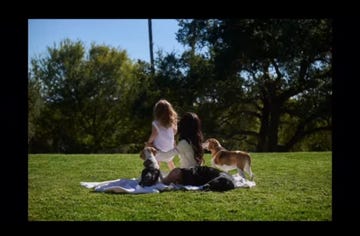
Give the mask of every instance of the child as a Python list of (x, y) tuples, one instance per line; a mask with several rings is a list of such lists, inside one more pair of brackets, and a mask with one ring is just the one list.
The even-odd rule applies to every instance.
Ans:
[[(163, 152), (167, 152), (175, 147), (175, 139), (174, 137), (177, 131), (177, 114), (170, 103), (166, 100), (162, 99), (155, 104), (154, 109), (154, 120), (152, 123), (152, 132), (145, 146), (153, 146), (157, 149)], [(171, 170), (175, 168), (174, 162), (172, 160), (168, 162), (168, 168)]]

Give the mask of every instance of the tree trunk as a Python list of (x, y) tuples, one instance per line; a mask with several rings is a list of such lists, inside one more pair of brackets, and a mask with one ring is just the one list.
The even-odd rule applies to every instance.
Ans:
[(262, 113), (261, 117), (260, 132), (259, 130), (258, 143), (256, 149), (257, 152), (265, 152), (267, 149), (268, 144), (267, 140), (267, 136), (269, 125), (269, 116), (270, 114), (269, 107), (270, 109), (268, 101), (265, 99), (263, 99), (263, 107), (261, 113)]
[(261, 124), (259, 133), (258, 144), (256, 150), (258, 152), (274, 152), (278, 151), (278, 131), (280, 120), (280, 109), (282, 105), (281, 100), (277, 97), (276, 92), (276, 88), (272, 82), (268, 81), (267, 85), (262, 90), (263, 95), (262, 96), (263, 108), (261, 112), (262, 113), (261, 118)]
[(268, 149), (265, 151), (271, 152), (275, 152), (279, 150), (277, 149), (278, 143), (278, 131), (280, 119), (280, 105), (276, 100), (271, 104), (270, 115), (269, 129), (268, 136)]

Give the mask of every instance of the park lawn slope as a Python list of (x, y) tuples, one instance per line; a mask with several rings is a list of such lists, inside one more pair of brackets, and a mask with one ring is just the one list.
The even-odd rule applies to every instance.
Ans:
[[(28, 221), (332, 221), (332, 152), (295, 152), (293, 153), (252, 153), (252, 169), (255, 175), (256, 186), (250, 189), (237, 189), (222, 193), (216, 192), (201, 192), (181, 191), (165, 192), (158, 194), (142, 194), (138, 195), (98, 193), (81, 186), (80, 181), (94, 182), (124, 178), (130, 178), (139, 177), (143, 166), (138, 154), (100, 154), (78, 155), (48, 154), (28, 154)], [(206, 164), (210, 166), (210, 154), (205, 154)], [(167, 172), (167, 166), (162, 162), (161, 168)], [(179, 165), (177, 156), (174, 164)]]

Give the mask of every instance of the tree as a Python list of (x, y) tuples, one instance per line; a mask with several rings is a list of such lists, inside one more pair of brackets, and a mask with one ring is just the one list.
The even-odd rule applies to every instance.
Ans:
[(40, 116), (43, 105), (40, 94), (40, 89), (39, 85), (36, 81), (32, 80), (29, 80), (28, 83), (28, 145), (35, 136), (38, 117)]
[[(84, 46), (81, 41), (75, 42), (63, 40), (58, 47), (48, 48), (48, 57), (32, 61), (32, 68), (31, 79), (40, 85), (40, 93), (45, 106), (41, 119), (41, 132), (51, 147), (50, 150), (56, 152), (99, 152), (118, 145), (118, 131), (127, 123), (122, 114), (126, 114), (128, 106), (126, 104), (130, 82), (133, 76), (133, 64), (127, 56), (126, 52), (105, 46), (92, 45), (86, 59)], [(39, 138), (44, 144), (44, 138), (40, 138), (39, 132)]]
[[(261, 20), (242, 20), (179, 20), (180, 29), (177, 36), (179, 41), (193, 48), (207, 47), (209, 54), (214, 60), (215, 66), (212, 84), (214, 88), (205, 95), (210, 103), (216, 103), (216, 107), (222, 111), (217, 115), (219, 131), (223, 136), (244, 139), (253, 144), (256, 151), (287, 151), (292, 149), (294, 145), (310, 135), (323, 131), (331, 132), (332, 62), (332, 34), (331, 21), (326, 19), (284, 20), (279, 19)], [(279, 137), (280, 129), (286, 129), (290, 128), (288, 138)], [(290, 116), (292, 122), (290, 126), (283, 122), (285, 116)]]

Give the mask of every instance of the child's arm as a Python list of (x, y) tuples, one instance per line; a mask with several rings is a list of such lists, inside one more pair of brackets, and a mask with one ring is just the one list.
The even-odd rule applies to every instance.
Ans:
[(154, 139), (155, 139), (158, 134), (158, 133), (155, 127), (152, 125), (152, 132), (146, 144), (146, 146), (153, 146)]
[[(173, 127), (174, 137), (177, 133), (177, 125), (174, 125)], [(176, 147), (176, 141), (174, 138), (174, 147)]]
[(178, 134), (177, 133), (177, 125), (174, 125), (173, 128), (174, 135)]

